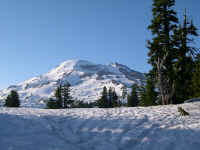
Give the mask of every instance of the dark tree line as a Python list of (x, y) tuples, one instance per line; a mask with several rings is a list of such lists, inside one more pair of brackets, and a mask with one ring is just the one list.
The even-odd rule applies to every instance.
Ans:
[(104, 87), (103, 90), (101, 98), (97, 101), (97, 104), (99, 108), (110, 108), (117, 107), (121, 105), (121, 103), (118, 98), (118, 96), (115, 90), (115, 89), (110, 87), (108, 91), (106, 87)]
[(127, 95), (127, 107), (133, 107), (138, 106), (139, 102), (138, 95), (138, 85), (137, 84), (133, 84), (131, 90), (130, 94)]
[(158, 88), (158, 92), (159, 99), (163, 105), (168, 104), (175, 103), (181, 103), (185, 100), (194, 96), (198, 96), (200, 91), (198, 90), (198, 86), (195, 85), (195, 83), (199, 83), (199, 77), (197, 77), (199, 73), (198, 65), (199, 61), (199, 57), (196, 57), (199, 53), (198, 49), (193, 46), (194, 41), (194, 37), (198, 36), (197, 32), (197, 28), (194, 26), (193, 21), (188, 19), (186, 9), (184, 13), (183, 24), (178, 20), (177, 15), (174, 9), (175, 0), (153, 0), (153, 9), (152, 7), (153, 18), (150, 25), (148, 27), (149, 30), (151, 30), (153, 37), (151, 41), (148, 41), (149, 54), (149, 62), (152, 66), (152, 70), (150, 72), (152, 82), (156, 81), (154, 86)]
[(69, 82), (64, 83), (66, 84), (61, 84), (56, 88), (54, 96), (56, 98), (50, 98), (47, 104), (47, 108), (54, 109), (69, 108), (73, 105), (72, 104), (74, 101), (71, 95), (71, 84), (70, 86)]
[[(140, 87), (136, 84), (133, 84), (131, 88), (131, 92), (129, 94), (125, 87), (123, 87), (122, 96), (118, 96), (115, 90), (115, 89), (110, 87), (108, 91), (106, 86), (105, 88), (104, 86), (102, 94), (100, 98), (97, 102), (97, 106), (100, 108), (111, 108), (124, 106), (131, 107), (135, 107), (139, 105), (139, 100), (140, 90), (139, 92)], [(127, 102), (123, 102), (124, 98), (126, 101)]]
[[(174, 8), (175, 4), (175, 0), (153, 0), (152, 10), (153, 16), (151, 23), (148, 28), (152, 33), (152, 40), (147, 41), (147, 46), (149, 50), (148, 57), (149, 55), (148, 63), (152, 65), (152, 68), (146, 76), (146, 84), (138, 86), (134, 84), (130, 93), (127, 97), (127, 102), (126, 106), (132, 107), (137, 106), (149, 106), (161, 104), (163, 105), (172, 104), (177, 104), (182, 103), (189, 98), (200, 97), (200, 54), (199, 49), (194, 46), (194, 40), (198, 35), (197, 29), (194, 24), (192, 20), (188, 19), (186, 9), (183, 14), (183, 21), (181, 21), (177, 18), (177, 14)], [(108, 107), (107, 92), (105, 86), (103, 92), (101, 99), (99, 100), (101, 103), (100, 107)]]
[(191, 89), (190, 87), (191, 91), (190, 89), (191, 95), (191, 97), (200, 97), (200, 54), (196, 57), (195, 62), (194, 68), (195, 67), (193, 74), (192, 72), (192, 74)]

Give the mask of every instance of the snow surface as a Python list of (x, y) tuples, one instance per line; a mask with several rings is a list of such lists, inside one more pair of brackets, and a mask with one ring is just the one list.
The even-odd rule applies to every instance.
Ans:
[(91, 62), (84, 60), (67, 60), (49, 72), (45, 74), (38, 77), (34, 77), (30, 79), (16, 85), (13, 85), (4, 90), (0, 91), (0, 100), (4, 101), (11, 90), (15, 90), (19, 93), (22, 107), (44, 107), (47, 99), (54, 96), (54, 92), (57, 86), (61, 83), (68, 81), (72, 86), (72, 96), (76, 99), (84, 101), (91, 102), (96, 101), (100, 97), (102, 90), (104, 86), (108, 87), (114, 87), (118, 95), (120, 96), (122, 92), (122, 88), (125, 86), (129, 88), (133, 83), (140, 83), (144, 81), (144, 74), (135, 71), (123, 65), (117, 63), (113, 63), (108, 65), (95, 64)]
[(131, 108), (125, 108), (103, 109), (94, 108), (90, 109), (78, 109), (56, 110), (52, 110), (33, 108), (0, 108), (0, 149), (3, 150), (200, 150), (200, 102), (195, 103), (181, 104), (184, 109), (190, 113), (190, 116), (180, 117), (177, 109), (178, 105), (161, 106), (142, 108), (143, 107)]

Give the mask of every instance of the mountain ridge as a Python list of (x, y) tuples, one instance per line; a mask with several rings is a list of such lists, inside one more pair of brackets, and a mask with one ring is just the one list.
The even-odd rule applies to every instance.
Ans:
[(72, 86), (72, 96), (76, 99), (90, 102), (97, 100), (100, 96), (103, 86), (110, 87), (115, 87), (116, 91), (119, 96), (121, 95), (122, 89), (124, 86), (130, 88), (133, 83), (140, 84), (145, 80), (144, 74), (134, 70), (122, 64), (116, 63), (111, 63), (107, 65), (100, 64), (96, 64), (92, 62), (85, 60), (77, 59), (71, 60), (66, 60), (56, 67), (52, 69), (48, 72), (42, 75), (35, 77), (29, 79), (19, 83), (19, 84), (9, 86), (9, 87), (0, 91), (0, 100), (4, 100), (11, 90), (16, 90), (19, 94), (22, 101), (22, 106), (29, 107), (44, 107), (46, 100), (54, 95), (54, 91), (58, 85), (62, 82), (68, 81)]

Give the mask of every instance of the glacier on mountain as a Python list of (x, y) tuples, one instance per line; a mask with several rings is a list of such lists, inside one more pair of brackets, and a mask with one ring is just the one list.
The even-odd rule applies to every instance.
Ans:
[(125, 87), (130, 88), (133, 83), (141, 84), (145, 79), (144, 74), (133, 70), (124, 65), (117, 63), (112, 63), (107, 65), (97, 64), (84, 60), (67, 60), (49, 72), (37, 77), (34, 77), (30, 79), (15, 85), (10, 86), (4, 90), (0, 91), (0, 100), (3, 101), (11, 90), (15, 90), (19, 93), (22, 107), (44, 107), (47, 99), (54, 96), (54, 92), (57, 86), (62, 82), (68, 81), (72, 86), (72, 95), (75, 100), (81, 100), (87, 102), (91, 102), (95, 101), (99, 98), (101, 93), (104, 86), (108, 87), (114, 87), (118, 95), (120, 96), (122, 92), (122, 88)]

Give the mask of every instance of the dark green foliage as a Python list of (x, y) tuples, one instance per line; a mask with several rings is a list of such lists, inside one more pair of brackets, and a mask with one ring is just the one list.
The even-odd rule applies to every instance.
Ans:
[(168, 104), (172, 102), (173, 84), (174, 73), (173, 68), (173, 63), (175, 55), (175, 52), (172, 40), (173, 31), (177, 24), (178, 20), (176, 16), (176, 12), (172, 9), (175, 4), (175, 0), (153, 0), (153, 10), (152, 8), (153, 15), (153, 19), (151, 24), (148, 28), (152, 33), (153, 37), (152, 41), (148, 41), (148, 46), (149, 50), (150, 50), (148, 54), (150, 58), (149, 59), (149, 63), (152, 65), (154, 74), (153, 73), (153, 78), (156, 79), (158, 87), (162, 101), (162, 104)]
[(125, 99), (127, 97), (128, 91), (126, 87), (124, 86), (122, 89), (122, 98)]
[(60, 108), (60, 104), (58, 103), (59, 102), (53, 99), (51, 97), (47, 103), (47, 107), (46, 105), (47, 109), (59, 109)]
[(148, 78), (147, 81), (146, 86), (145, 101), (144, 105), (147, 106), (151, 106), (156, 104), (157, 94), (157, 92), (155, 90), (155, 82), (150, 78)]
[(174, 79), (174, 84), (176, 92), (175, 91), (173, 103), (181, 103), (185, 100), (191, 97), (191, 91), (190, 86), (195, 65), (194, 62), (193, 57), (197, 54), (198, 50), (198, 49), (192, 46), (192, 44), (194, 41), (193, 36), (198, 36), (196, 27), (194, 26), (192, 21), (190, 22), (188, 21), (186, 13), (186, 11), (185, 9), (184, 20), (183, 25), (179, 25), (179, 26), (175, 31), (175, 33), (173, 37), (173, 41), (175, 46), (176, 52), (176, 61), (174, 67), (175, 75), (176, 75)]
[(57, 103), (59, 108), (62, 108), (63, 107), (63, 103), (62, 92), (62, 86), (60, 85), (56, 88), (55, 93), (56, 103)]
[[(119, 100), (118, 101), (118, 107), (124, 106), (128, 105), (124, 102), (126, 102), (128, 94), (128, 90), (126, 86), (123, 86), (122, 89), (122, 94)], [(121, 99), (121, 100), (120, 101), (120, 99)]]
[(110, 108), (117, 107), (121, 105), (121, 102), (120, 104), (118, 98), (117, 94), (114, 89), (110, 87), (108, 92), (106, 87), (104, 87), (103, 90), (101, 98), (97, 101), (97, 104), (99, 108)]
[(141, 92), (142, 90), (141, 94), (141, 98), (139, 104), (140, 102), (140, 106), (151, 106), (156, 105), (157, 96), (157, 92), (155, 90), (155, 81), (152, 81), (154, 80), (150, 77), (147, 77), (146, 86), (144, 87), (140, 87), (142, 88)]
[(127, 100), (127, 106), (129, 107), (133, 107), (138, 106), (139, 101), (138, 98), (138, 94), (137, 89), (138, 91), (138, 87), (135, 83), (132, 87), (131, 93), (129, 95), (128, 93)]
[(146, 96), (146, 89), (145, 85), (141, 84), (143, 85), (140, 85), (138, 90), (139, 96), (139, 106), (145, 106), (146, 102), (146, 98), (145, 100)]
[[(178, 20), (176, 16), (176, 12), (172, 9), (175, 3), (175, 0), (153, 0), (153, 7), (152, 11), (153, 13), (153, 17), (152, 24), (149, 26), (148, 27), (149, 30), (151, 30), (154, 37), (151, 43), (149, 40), (148, 44), (149, 50), (150, 48), (149, 55), (150, 56), (149, 63), (152, 64), (154, 68), (155, 66), (155, 62), (156, 62), (158, 58), (162, 58), (167, 54), (165, 53), (169, 53), (168, 60), (164, 63), (171, 62), (170, 53), (173, 52), (172, 48), (170, 44), (171, 40), (171, 35), (170, 33), (175, 26), (176, 28), (176, 22), (177, 24)], [(154, 69), (157, 70), (157, 68)]]
[(66, 84), (63, 85), (61, 84), (56, 88), (55, 93), (55, 104), (52, 100), (47, 103), (47, 105), (51, 105), (50, 108), (53, 104), (55, 106), (52, 106), (57, 108), (55, 109), (60, 108), (67, 108), (71, 107), (72, 103), (74, 102), (72, 97), (71, 94), (70, 84), (67, 81)]
[(196, 59), (195, 64), (195, 69), (192, 76), (191, 86), (190, 90), (191, 88), (191, 98), (196, 97), (200, 97), (200, 54), (199, 54)]
[(104, 86), (101, 98), (99, 99), (97, 103), (99, 108), (108, 108), (109, 107), (108, 102), (108, 95), (107, 88)]
[(110, 87), (108, 93), (108, 107), (111, 108), (119, 106), (118, 105), (118, 97), (116, 92), (115, 89)]
[(71, 86), (68, 82), (65, 84), (64, 85), (62, 88), (62, 94), (63, 100), (64, 108), (67, 108), (71, 106), (73, 102), (73, 100), (70, 94), (71, 91), (70, 86)]
[(20, 102), (18, 93), (16, 91), (12, 90), (11, 92), (7, 97), (5, 101), (5, 106), (8, 107), (19, 107), (20, 106)]
[(117, 93), (115, 91), (114, 89), (112, 92), (111, 106), (112, 107), (118, 107), (119, 105)]
[(113, 89), (110, 87), (108, 91), (108, 100), (107, 104), (108, 102), (108, 107), (111, 108), (112, 107), (113, 93)]
[(178, 112), (179, 112), (181, 116), (188, 116), (189, 114), (189, 113), (185, 111), (182, 107), (178, 107)]
[(78, 101), (79, 100), (73, 102), (75, 103), (72, 104), (72, 108), (94, 108), (97, 104), (94, 102), (86, 103), (88, 102)]
[(178, 25), (178, 20), (176, 16), (176, 12), (172, 9), (175, 4), (175, 0), (153, 0), (153, 10), (152, 8), (153, 16), (152, 22), (148, 29), (152, 30), (153, 39), (150, 41), (148, 41), (149, 54), (149, 62), (152, 66), (153, 77), (156, 82), (159, 92), (159, 98), (162, 104), (181, 103), (185, 100), (191, 97), (191, 81), (194, 76), (194, 57), (198, 53), (198, 49), (192, 46), (192, 44), (194, 41), (193, 37), (198, 36), (197, 29), (194, 25), (192, 21), (188, 21), (185, 9), (184, 20), (183, 25), (181, 24)]

